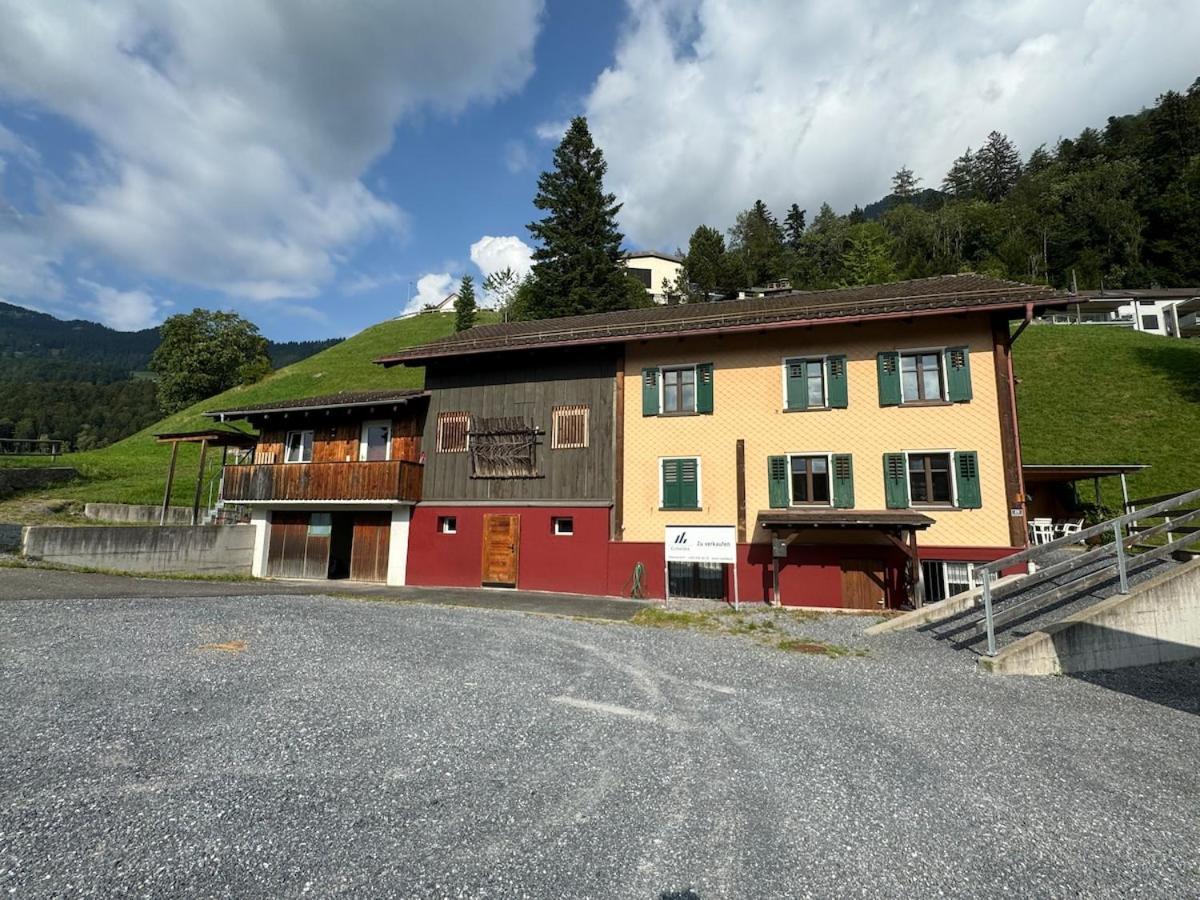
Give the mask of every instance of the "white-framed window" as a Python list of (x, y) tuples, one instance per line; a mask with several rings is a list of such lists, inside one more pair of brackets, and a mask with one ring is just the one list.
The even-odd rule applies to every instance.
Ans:
[(820, 409), (828, 407), (828, 398), (826, 380), (826, 358), (821, 357), (791, 358), (784, 360), (784, 387), (785, 405), (792, 406), (787, 400), (789, 384), (801, 384), (806, 405), (802, 408)]
[(383, 461), (390, 460), (391, 454), (392, 422), (388, 420), (372, 420), (363, 422), (361, 431), (359, 461)]
[(790, 503), (794, 506), (828, 506), (832, 504), (832, 487), (830, 454), (821, 453), (817, 454), (788, 454), (788, 478)]
[(457, 534), (457, 520), (456, 516), (438, 516), (437, 521), (437, 532), (443, 534)]
[(312, 461), (313, 453), (313, 430), (288, 431), (285, 441), (285, 463), (307, 463)]
[(660, 409), (663, 414), (696, 412), (696, 391), (697, 373), (696, 366), (686, 366), (666, 367), (661, 370), (661, 394)]
[(921, 564), (923, 588), (923, 600), (926, 604), (938, 602), (966, 591), (974, 587), (974, 569), (977, 564), (972, 562), (925, 560)]
[(457, 452), (466, 452), (468, 448), (468, 437), (470, 425), (470, 414), (465, 411), (451, 411), (449, 412), (440, 412), (437, 417), (436, 432), (436, 451), (448, 453)]
[(936, 451), (920, 452), (910, 451), (905, 454), (909, 501), (912, 506), (952, 506), (956, 503), (955, 491), (954, 454), (950, 451)]
[(946, 400), (946, 381), (943, 366), (943, 351), (939, 349), (900, 351), (901, 401), (907, 403), (942, 401)]
[(552, 531), (554, 535), (561, 536), (572, 536), (574, 533), (574, 526), (573, 517), (569, 516), (557, 516), (552, 518)]
[(587, 405), (575, 404), (573, 405), (555, 406), (552, 410), (552, 426), (551, 449), (587, 448), (589, 444), (590, 409)]

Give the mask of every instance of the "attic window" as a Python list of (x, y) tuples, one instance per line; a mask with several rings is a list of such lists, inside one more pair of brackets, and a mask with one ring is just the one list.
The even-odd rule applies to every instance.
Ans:
[(552, 430), (551, 449), (585, 448), (588, 446), (590, 409), (585, 405), (555, 406), (552, 411)]
[(536, 462), (536, 449), (538, 430), (534, 425), (518, 417), (474, 418), (471, 423), (469, 446), (471, 463), (471, 476), (478, 478), (521, 478), (538, 477)]
[(463, 411), (439, 413), (437, 418), (436, 439), (436, 448), (438, 452), (465, 452), (468, 448), (468, 438), (470, 423), (470, 413)]

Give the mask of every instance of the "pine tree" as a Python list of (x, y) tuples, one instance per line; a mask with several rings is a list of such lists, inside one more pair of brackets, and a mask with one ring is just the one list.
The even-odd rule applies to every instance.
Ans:
[(474, 290), (473, 279), (470, 275), (464, 275), (461, 280), (454, 304), (455, 316), (455, 328), (456, 332), (464, 331), (474, 326), (476, 322), (477, 312), (477, 307)]
[(723, 237), (717, 229), (702, 225), (695, 229), (689, 240), (688, 250), (683, 259), (683, 267), (689, 287), (688, 296), (689, 301), (702, 301), (735, 294), (739, 285), (739, 269), (728, 251)]
[(917, 194), (917, 187), (921, 179), (915, 176), (912, 170), (905, 165), (895, 173), (892, 179), (892, 194), (903, 201), (911, 200)]
[(994, 203), (1004, 199), (1011, 191), (1021, 173), (1022, 167), (1020, 155), (1012, 141), (1000, 132), (991, 131), (984, 145), (975, 155), (975, 169), (977, 173), (979, 189), (984, 199)]
[(942, 191), (960, 200), (973, 199), (978, 193), (978, 173), (976, 163), (976, 156), (969, 146), (963, 155), (957, 158), (944, 178), (941, 185)]
[(554, 168), (540, 175), (534, 205), (547, 213), (544, 218), (526, 226), (539, 245), (534, 253), (533, 279), (527, 312), (532, 319), (600, 312), (630, 307), (631, 298), (620, 263), (623, 236), (616, 225), (616, 215), (621, 207), (613, 194), (604, 192), (603, 180), (607, 167), (601, 150), (594, 144), (585, 117), (575, 117), (554, 154)]
[(756, 200), (752, 207), (738, 214), (734, 226), (730, 231), (730, 251), (740, 257), (749, 285), (760, 285), (781, 278), (784, 274), (784, 250), (783, 231), (774, 216), (761, 200)]
[(794, 202), (790, 207), (784, 222), (785, 242), (790, 249), (794, 251), (800, 250), (806, 225), (806, 210), (801, 209)]

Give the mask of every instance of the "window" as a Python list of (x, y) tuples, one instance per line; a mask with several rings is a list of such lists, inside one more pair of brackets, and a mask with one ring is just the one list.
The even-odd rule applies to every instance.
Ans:
[(901, 353), (901, 375), (902, 401), (906, 403), (912, 402), (937, 401), (944, 399), (942, 370), (941, 365), (941, 353), (937, 352)]
[(696, 411), (695, 394), (696, 371), (694, 367), (664, 369), (662, 373), (662, 413), (691, 413)]
[(470, 416), (468, 412), (461, 411), (439, 413), (437, 418), (436, 435), (436, 451), (441, 452), (466, 452), (468, 445), (468, 435), (470, 424)]
[(590, 408), (585, 405), (571, 405), (569, 406), (557, 406), (552, 409), (552, 426), (551, 449), (588, 448)]
[(830, 501), (829, 461), (827, 456), (789, 456), (790, 492), (791, 505), (812, 504), (828, 505)]
[(949, 504), (953, 502), (951, 478), (950, 453), (913, 453), (908, 455), (909, 500), (913, 504)]
[(652, 269), (636, 267), (627, 267), (628, 273), (639, 281), (647, 290), (651, 290)]
[(699, 458), (669, 458), (660, 461), (661, 470), (661, 509), (699, 509), (699, 482), (700, 478)]
[(313, 430), (308, 430), (287, 432), (285, 446), (285, 463), (306, 463), (312, 461), (313, 445)]
[(390, 421), (386, 420), (364, 421), (362, 428), (359, 457), (360, 461), (382, 461), (389, 460), (391, 455), (391, 436), (392, 426)]
[(570, 536), (574, 534), (573, 517), (552, 517), (552, 530), (554, 535), (563, 536)]
[(944, 600), (971, 589), (974, 585), (973, 577), (974, 563), (928, 560), (921, 563), (923, 588), (923, 602), (928, 604)]
[(308, 537), (330, 537), (332, 529), (332, 513), (311, 513), (307, 533)]
[(438, 516), (437, 521), (437, 531), (442, 534), (457, 534), (457, 520), (455, 516)]
[(1156, 315), (1142, 315), (1142, 326), (1143, 330), (1159, 330), (1159, 317)]

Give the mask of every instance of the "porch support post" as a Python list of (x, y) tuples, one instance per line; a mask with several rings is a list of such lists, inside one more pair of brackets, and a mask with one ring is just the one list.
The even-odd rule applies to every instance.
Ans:
[(160, 527), (165, 525), (170, 503), (176, 464), (178, 445), (178, 441), (171, 441), (171, 452), (162, 505), (160, 516)]
[(191, 518), (191, 523), (194, 527), (199, 521), (199, 511), (208, 444), (207, 440), (202, 440), (201, 443), (197, 478), (194, 495)]
[(921, 574), (917, 546), (917, 530), (913, 527), (909, 531), (908, 542), (910, 547), (908, 565), (908, 596), (909, 604), (915, 609), (921, 607), (923, 600), (921, 589)]

